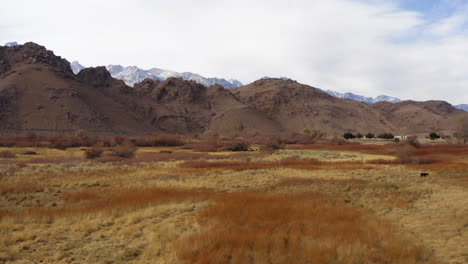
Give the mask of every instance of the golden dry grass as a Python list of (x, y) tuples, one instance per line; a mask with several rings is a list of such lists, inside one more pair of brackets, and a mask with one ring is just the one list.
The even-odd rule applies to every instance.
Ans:
[[(1, 148), (18, 154), (17, 159), (0, 159), (0, 263), (28, 261), (48, 263), (252, 263), (467, 263), (468, 258), (465, 246), (468, 242), (468, 172), (467, 147), (446, 145), (426, 146), (413, 150), (411, 156), (421, 159), (438, 159), (435, 164), (401, 164), (395, 161), (395, 145), (318, 145), (292, 146), (274, 153), (199, 152), (181, 148), (140, 148), (133, 159), (85, 161), (82, 149), (53, 150), (41, 148), (26, 148), (39, 154), (34, 156), (21, 155), (23, 148)], [(430, 172), (428, 177), (420, 179), (419, 172)]]

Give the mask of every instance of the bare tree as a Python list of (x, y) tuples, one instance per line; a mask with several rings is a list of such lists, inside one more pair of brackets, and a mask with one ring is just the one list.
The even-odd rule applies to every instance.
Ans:
[(465, 145), (468, 141), (468, 115), (464, 115), (459, 118), (458, 123), (456, 130), (455, 137), (460, 141), (458, 142), (463, 142)]

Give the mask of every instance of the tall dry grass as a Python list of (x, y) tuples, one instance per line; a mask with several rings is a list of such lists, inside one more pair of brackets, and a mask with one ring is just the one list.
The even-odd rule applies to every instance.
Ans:
[(19, 220), (30, 217), (37, 218), (43, 218), (52, 219), (56, 217), (85, 215), (106, 212), (118, 213), (149, 206), (165, 202), (189, 199), (205, 199), (214, 193), (206, 190), (194, 189), (189, 190), (181, 189), (171, 189), (154, 187), (152, 188), (113, 189), (102, 190), (104, 189), (88, 190), (84, 190), (76, 192), (65, 193), (61, 195), (60, 199), (66, 201), (71, 202), (84, 201), (85, 203), (80, 206), (68, 206), (68, 204), (60, 208), (42, 207), (25, 209), (16, 211), (3, 212), (3, 217), (12, 217)]
[(188, 161), (180, 163), (178, 167), (187, 168), (203, 169), (208, 170), (212, 169), (235, 170), (244, 170), (267, 169), (283, 168), (300, 169), (371, 169), (375, 168), (369, 165), (365, 165), (358, 161), (347, 161), (325, 162), (314, 159), (305, 159), (287, 158), (279, 161), (208, 161), (204, 160), (194, 161)]
[(198, 215), (198, 221), (202, 227), (202, 232), (184, 238), (174, 244), (179, 258), (183, 263), (373, 263), (432, 263), (423, 250), (400, 237), (393, 226), (386, 222), (378, 220), (365, 210), (353, 208), (324, 195), (315, 193), (296, 194), (238, 193), (224, 195), (217, 198), (216, 203)]

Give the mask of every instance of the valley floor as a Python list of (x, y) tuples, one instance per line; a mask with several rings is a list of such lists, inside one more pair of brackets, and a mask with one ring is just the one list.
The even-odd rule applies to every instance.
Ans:
[[(0, 159), (0, 263), (454, 263), (468, 263), (468, 147), (430, 147), (415, 151), (415, 155), (439, 159), (438, 164), (397, 164), (395, 154), (385, 145), (372, 147), (322, 146), (312, 145), (283, 149), (268, 153), (257, 151), (239, 153), (229, 152), (196, 152), (179, 147), (169, 148), (140, 148), (135, 159), (87, 161), (79, 148), (62, 149), (28, 148), (39, 154), (34, 156), (20, 155), (24, 148), (4, 148), (19, 155), (13, 159)], [(428, 172), (430, 176), (420, 177), (420, 172)]]

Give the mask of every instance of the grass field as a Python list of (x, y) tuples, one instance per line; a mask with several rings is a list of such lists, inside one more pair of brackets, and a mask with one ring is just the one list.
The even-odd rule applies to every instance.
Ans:
[[(468, 147), (453, 145), (428, 145), (410, 150), (411, 162), (399, 162), (400, 150), (391, 144), (312, 145), (288, 145), (283, 149), (266, 152), (254, 147), (249, 152), (201, 151), (182, 147), (140, 147), (133, 159), (85, 160), (83, 148), (52, 149), (48, 148), (8, 147), (0, 150), (14, 153), (15, 157), (0, 158), (0, 263), (460, 263), (468, 263)], [(420, 177), (420, 172), (429, 172), (429, 177)]]

